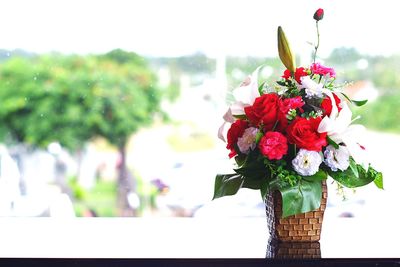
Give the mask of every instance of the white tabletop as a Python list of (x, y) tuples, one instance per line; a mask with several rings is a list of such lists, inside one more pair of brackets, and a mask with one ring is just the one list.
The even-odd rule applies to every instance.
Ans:
[[(47, 258), (265, 258), (268, 241), (266, 218), (220, 218), (216, 219), (184, 218), (89, 218), (63, 219), (38, 218), (0, 218), (0, 257)], [(399, 239), (398, 224), (390, 221), (368, 220), (349, 218), (327, 218), (324, 222), (320, 244), (322, 258), (400, 258), (400, 248), (395, 245)]]

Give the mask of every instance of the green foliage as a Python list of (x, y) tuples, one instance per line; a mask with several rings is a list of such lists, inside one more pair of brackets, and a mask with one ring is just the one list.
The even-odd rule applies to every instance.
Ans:
[(11, 141), (22, 142), (35, 146), (44, 147), (54, 141), (58, 141), (63, 146), (73, 150), (81, 147), (83, 143), (96, 136), (103, 136), (111, 143), (118, 146), (124, 145), (128, 137), (141, 127), (150, 123), (155, 113), (159, 111), (160, 94), (156, 85), (156, 78), (147, 65), (145, 60), (137, 55), (120, 50), (116, 50), (101, 56), (66, 56), (54, 54), (46, 55), (30, 58), (13, 57), (0, 65), (0, 102), (2, 106), (0, 113), (0, 138), (4, 141)]
[(105, 181), (99, 180), (94, 187), (86, 191), (84, 198), (78, 200), (74, 202), (74, 208), (77, 216), (83, 216), (83, 213), (89, 209), (91, 209), (95, 211), (99, 217), (113, 217), (117, 216), (115, 191), (116, 193), (116, 183), (113, 181)]
[(285, 217), (310, 211), (318, 209), (320, 206), (322, 194), (322, 188), (321, 181), (309, 181), (304, 179), (297, 182), (297, 186), (288, 186), (280, 188), (279, 190), (282, 196), (282, 217)]
[(376, 184), (378, 188), (383, 189), (383, 182), (382, 173), (378, 172), (369, 165), (368, 170), (365, 170), (361, 165), (357, 164), (352, 160), (353, 166), (344, 171), (339, 171), (341, 170), (336, 171), (328, 170), (329, 175), (336, 181), (346, 187), (350, 188), (354, 188), (363, 186), (368, 184), (376, 180), (375, 184)]

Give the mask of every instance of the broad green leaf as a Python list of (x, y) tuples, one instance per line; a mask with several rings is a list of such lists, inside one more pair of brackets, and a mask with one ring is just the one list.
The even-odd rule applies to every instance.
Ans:
[(322, 170), (319, 170), (317, 173), (311, 176), (304, 176), (303, 179), (304, 179), (311, 182), (316, 181), (321, 181), (326, 180), (328, 176), (326, 172)]
[(242, 186), (243, 182), (243, 178), (241, 175), (237, 174), (226, 174), (224, 175), (217, 175), (215, 181), (214, 194), (213, 199), (219, 198), (225, 196), (233, 195), (237, 193), (238, 191)]
[(307, 212), (318, 209), (320, 207), (322, 194), (322, 186), (320, 181), (316, 181), (312, 182), (305, 180), (301, 180), (297, 186), (289, 186), (280, 189), (282, 197), (282, 216), (287, 217), (293, 215)]
[(379, 180), (381, 179), (382, 173), (376, 171), (371, 167), (369, 167), (367, 171), (360, 165), (356, 163), (355, 168), (356, 168), (358, 173), (358, 177), (357, 177), (351, 167), (344, 171), (339, 171), (339, 170), (335, 172), (330, 170), (328, 170), (328, 174), (335, 180), (344, 186), (350, 188), (354, 188), (366, 185), (370, 183), (376, 179), (378, 179), (377, 184), (381, 183)]
[(357, 165), (353, 158), (350, 158), (350, 162), (349, 166), (353, 172), (354, 176), (357, 178), (359, 178), (359, 174), (358, 170)]

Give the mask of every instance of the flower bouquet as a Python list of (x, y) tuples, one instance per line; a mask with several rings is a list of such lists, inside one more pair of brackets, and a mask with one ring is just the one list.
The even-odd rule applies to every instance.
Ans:
[(262, 66), (258, 68), (232, 92), (235, 100), (223, 117), (225, 121), (219, 130), (219, 137), (227, 143), (226, 147), (229, 151), (229, 157), (235, 160), (234, 174), (216, 175), (214, 194), (214, 198), (236, 194), (240, 188), (259, 189), (264, 200), (272, 193), (279, 192), (281, 197), (281, 218), (301, 214), (320, 209), (323, 192), (323, 185), (329, 176), (343, 187), (354, 188), (374, 182), (378, 188), (383, 188), (382, 174), (371, 167), (366, 158), (366, 149), (358, 139), (364, 126), (353, 124), (352, 113), (348, 105), (361, 106), (368, 101), (353, 101), (341, 91), (344, 85), (335, 84), (336, 74), (334, 69), (315, 62), (319, 41), (318, 23), (323, 17), (323, 10), (319, 9), (315, 13), (318, 41), (314, 48), (314, 62), (308, 67), (296, 67), (295, 58), (282, 28), (278, 26), (278, 46), (279, 56), (286, 69), (274, 87), (258, 81), (258, 74)]

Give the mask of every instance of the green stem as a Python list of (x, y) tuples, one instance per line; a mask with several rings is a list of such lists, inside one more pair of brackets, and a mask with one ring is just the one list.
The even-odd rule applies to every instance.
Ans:
[(320, 42), (320, 36), (319, 32), (318, 21), (316, 21), (317, 37), (317, 45), (315, 46), (315, 50), (314, 54), (313, 63), (315, 63), (316, 59), (317, 50), (318, 50)]

